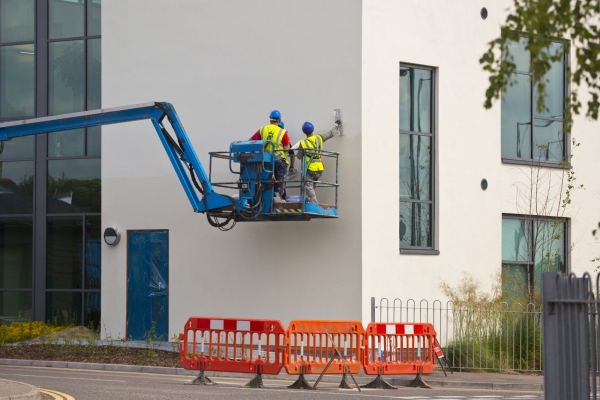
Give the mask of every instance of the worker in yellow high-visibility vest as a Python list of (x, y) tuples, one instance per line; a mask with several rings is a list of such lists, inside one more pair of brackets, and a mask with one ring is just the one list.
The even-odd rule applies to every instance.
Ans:
[(274, 174), (276, 182), (274, 186), (275, 196), (278, 194), (282, 202), (285, 202), (286, 194), (286, 184), (288, 168), (287, 151), (290, 147), (291, 143), (287, 132), (281, 124), (281, 114), (279, 110), (274, 110), (269, 114), (270, 123), (260, 128), (249, 140), (259, 140), (272, 141), (273, 145), (264, 146), (266, 151), (272, 151), (275, 156)]
[[(339, 128), (342, 121), (336, 121), (332, 129), (328, 133), (314, 135), (314, 127), (312, 123), (306, 121), (302, 126), (302, 132), (306, 135), (306, 139), (300, 141), (291, 148), (297, 158), (300, 159), (305, 158), (305, 166), (306, 170), (305, 183), (306, 197), (307, 201), (317, 203), (317, 199), (313, 182), (319, 180), (324, 170), (324, 166), (321, 153), (324, 149), (324, 142), (339, 134)], [(295, 172), (294, 165), (294, 160), (292, 157), (291, 170)]]

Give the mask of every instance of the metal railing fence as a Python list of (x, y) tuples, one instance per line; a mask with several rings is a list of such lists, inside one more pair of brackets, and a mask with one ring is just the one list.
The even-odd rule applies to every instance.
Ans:
[(439, 300), (431, 302), (424, 300), (418, 301), (410, 299), (405, 302), (397, 298), (391, 301), (382, 297), (376, 305), (376, 299), (371, 297), (371, 318), (373, 322), (428, 322), (433, 324), (436, 331), (438, 340), (450, 367), (455, 370), (523, 371), (538, 372), (543, 371), (541, 308), (535, 304), (507, 303), (490, 303), (486, 304), (461, 302), (456, 304), (452, 301), (443, 302)]

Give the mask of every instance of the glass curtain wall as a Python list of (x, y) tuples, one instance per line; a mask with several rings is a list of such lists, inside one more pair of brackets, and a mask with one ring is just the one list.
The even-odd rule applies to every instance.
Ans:
[[(33, 294), (34, 188), (34, 137), (28, 137), (0, 142), (0, 323), (8, 324), (14, 321), (30, 321), (32, 317)], [(35, 117), (35, 0), (0, 0), (0, 122)]]
[[(49, 133), (47, 143), (47, 210), (46, 233), (47, 237), (46, 270), (46, 318), (56, 323), (67, 324), (71, 323), (98, 326), (100, 322), (99, 304), (100, 294), (100, 230), (101, 192), (100, 127)], [(63, 0), (48, 0), (48, 116), (82, 111), (100, 107), (101, 101), (100, 95), (101, 77), (100, 0), (73, 1)]]
[(433, 178), (432, 174), (433, 168), (434, 130), (433, 106), (434, 70), (423, 67), (416, 67), (405, 65), (400, 65), (400, 111), (399, 115), (400, 129), (400, 153), (399, 157), (400, 191), (399, 206), (400, 210), (399, 232), (401, 249), (433, 250), (433, 223), (434, 211)]
[[(39, 135), (0, 142), (0, 323), (33, 319), (98, 326), (100, 319), (100, 231), (101, 191), (100, 168), (101, 163), (100, 128), (90, 128)], [(101, 108), (101, 0), (0, 0), (0, 122)]]

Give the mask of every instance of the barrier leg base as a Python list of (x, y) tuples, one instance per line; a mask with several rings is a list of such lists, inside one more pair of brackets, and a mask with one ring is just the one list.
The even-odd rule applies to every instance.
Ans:
[(314, 390), (314, 387), (310, 384), (308, 383), (304, 377), (304, 374), (300, 374), (299, 378), (291, 385), (287, 387), (289, 388), (296, 389), (301, 389)]
[(405, 386), (410, 387), (428, 388), (431, 389), (431, 386), (426, 383), (422, 378), (420, 373), (420, 369), (419, 369), (415, 378), (415, 379)]
[(257, 367), (257, 375), (243, 386), (243, 387), (252, 388), (263, 388), (265, 387), (263, 383), (262, 376), (260, 369), (260, 365), (258, 366)]
[(208, 377), (205, 376), (204, 370), (201, 363), (200, 374), (193, 380), (191, 381), (186, 383), (186, 385), (216, 385), (216, 383), (211, 381)]
[(362, 385), (361, 388), (366, 388), (385, 389), (399, 389), (387, 383), (382, 377), (379, 373), (376, 378), (372, 381), (366, 385)]
[(344, 373), (342, 379), (340, 383), (339, 388), (348, 389), (353, 389), (347, 380), (347, 375), (348, 374)]

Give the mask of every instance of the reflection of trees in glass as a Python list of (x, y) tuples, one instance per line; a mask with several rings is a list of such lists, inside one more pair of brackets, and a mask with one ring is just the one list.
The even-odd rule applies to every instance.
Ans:
[(33, 196), (34, 179), (33, 175), (26, 175), (19, 180), (18, 185), (21, 189), (22, 189), (28, 194), (32, 196)]
[[(415, 68), (401, 68), (400, 73), (401, 84), (400, 93), (401, 114), (400, 125), (403, 130), (401, 134), (400, 163), (401, 167), (400, 172), (401, 212), (400, 235), (402, 244), (410, 246), (430, 247), (431, 217), (431, 148), (432, 138), (429, 134), (431, 130), (431, 71)], [(409, 200), (426, 200), (426, 202), (413, 202)]]
[(565, 219), (561, 218), (555, 219), (545, 219), (534, 216), (524, 216), (519, 220), (519, 228), (515, 230), (513, 240), (514, 248), (509, 249), (512, 260), (504, 260), (502, 277), (503, 283), (503, 290), (508, 298), (512, 300), (522, 300), (537, 304), (541, 298), (541, 277), (543, 272), (554, 272), (558, 271), (565, 272), (565, 242), (564, 238), (565, 230)]
[(60, 56), (55, 59), (53, 64), (58, 76), (65, 84), (65, 86), (71, 89), (73, 93), (73, 100), (74, 104), (83, 104), (85, 79), (85, 65), (83, 43), (82, 41), (77, 41), (72, 43), (64, 50)]
[(73, 193), (71, 205), (89, 208), (90, 211), (95, 212), (99, 212), (101, 208), (101, 178), (96, 178), (85, 180), (67, 178), (63, 172), (60, 178), (48, 177), (48, 186), (47, 191), (49, 199), (50, 198), (66, 193)]

